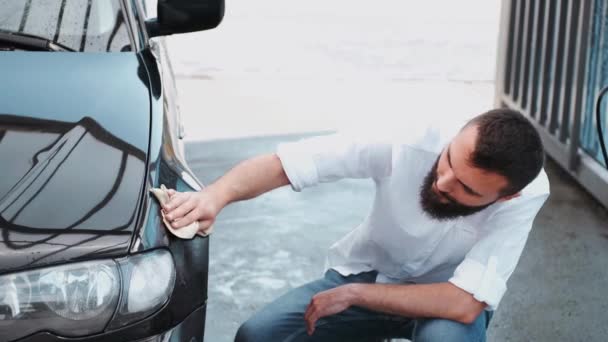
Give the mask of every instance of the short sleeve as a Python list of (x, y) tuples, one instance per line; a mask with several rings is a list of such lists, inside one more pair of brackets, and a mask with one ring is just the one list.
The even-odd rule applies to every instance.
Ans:
[[(537, 191), (531, 194), (526, 194), (503, 203), (499, 209), (492, 215), (485, 226), (481, 229), (482, 233), (480, 238), (456, 269), (449, 282), (470, 293), (479, 301), (484, 302), (488, 305), (487, 310), (495, 310), (507, 289), (507, 282), (515, 269), (525, 245), (534, 220), (549, 195), (547, 177), (543, 172), (540, 177), (545, 177), (539, 181), (546, 184), (546, 191)], [(538, 189), (538, 183), (533, 185)], [(540, 188), (545, 188), (541, 183)]]
[(381, 138), (367, 136), (363, 137), (345, 133), (336, 133), (331, 135), (309, 138), (294, 142), (279, 144), (276, 153), (280, 160), (293, 189), (298, 192), (307, 187), (313, 186), (319, 183), (334, 181), (345, 178), (379, 178), (387, 176), (391, 173), (392, 146), (390, 140), (385, 140)]

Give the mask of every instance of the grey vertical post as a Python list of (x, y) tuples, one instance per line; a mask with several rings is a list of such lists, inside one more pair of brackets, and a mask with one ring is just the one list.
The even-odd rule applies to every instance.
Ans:
[(519, 9), (521, 5), (521, 1), (513, 0), (513, 5), (511, 9), (512, 11), (511, 15), (513, 24), (510, 28), (510, 32), (509, 33), (511, 37), (509, 55), (510, 53), (509, 74), (508, 76), (510, 81), (508, 93), (514, 101), (514, 91), (516, 87), (515, 77), (517, 73), (517, 54), (519, 53), (518, 48), (519, 44), (518, 40), (519, 24)]
[(536, 2), (533, 0), (526, 0), (525, 5), (523, 23), (523, 33), (522, 52), (521, 57), (522, 55), (519, 83), (519, 89), (518, 93), (520, 97), (519, 103), (523, 111), (528, 109), (527, 96), (529, 85), (529, 79), (530, 61), (533, 26), (533, 12), (534, 6), (532, 2)]
[(570, 124), (572, 95), (576, 91), (573, 80), (573, 76), (576, 68), (575, 57), (577, 52), (576, 47), (578, 38), (577, 32), (580, 15), (580, 1), (568, 1), (566, 32), (566, 43), (564, 53), (564, 66), (565, 70), (562, 84), (560, 85), (563, 90), (557, 105), (559, 132), (558, 139), (565, 144), (568, 137), (568, 132)]
[(517, 14), (515, 30), (515, 35), (516, 39), (514, 47), (514, 54), (515, 58), (513, 64), (513, 83), (512, 100), (519, 104), (520, 100), (519, 92), (521, 79), (520, 80), (521, 70), (523, 65), (522, 60), (522, 52), (524, 44), (524, 33), (525, 29), (524, 25), (525, 21), (525, 6), (528, 0), (517, 0)]
[(580, 6), (578, 25), (578, 35), (575, 49), (576, 53), (574, 64), (576, 69), (573, 76), (574, 82), (573, 100), (570, 108), (572, 116), (569, 135), (568, 168), (572, 171), (576, 170), (579, 162), (578, 153), (581, 121), (587, 89), (586, 82), (586, 66), (588, 49), (590, 48), (589, 35), (590, 25), (593, 11), (591, 10), (593, 6), (592, 1), (581, 1)]
[(510, 73), (509, 68), (508, 56), (511, 52), (509, 49), (509, 41), (510, 37), (509, 28), (511, 15), (512, 1), (508, 0), (503, 0), (501, 3), (501, 11), (499, 27), (499, 35), (497, 43), (497, 48), (495, 72), (495, 98), (494, 107), (502, 107), (502, 97), (507, 90), (508, 84), (505, 84), (507, 79), (506, 76)]
[(529, 94), (528, 99), (530, 111), (529, 112), (531, 117), (536, 118), (538, 110), (537, 106), (538, 102), (539, 85), (542, 51), (542, 43), (544, 22), (545, 10), (545, 0), (537, 0), (534, 2), (535, 12), (534, 11), (535, 19), (535, 24), (533, 38), (533, 53), (530, 73), (531, 77), (530, 86), (528, 90)]
[(549, 84), (550, 80), (550, 68), (552, 61), (553, 41), (553, 37), (556, 1), (552, 0), (546, 0), (545, 14), (543, 28), (543, 42), (541, 50), (542, 58), (541, 56), (540, 81), (540, 90), (539, 88), (540, 95), (538, 109), (540, 115), (538, 121), (541, 125), (545, 124), (547, 116), (547, 105), (550, 94), (550, 88)]
[(547, 106), (547, 113), (549, 121), (547, 126), (550, 133), (554, 134), (558, 124), (559, 109), (558, 105), (562, 96), (563, 76), (565, 72), (564, 61), (566, 37), (566, 29), (567, 19), (571, 13), (567, 12), (567, 0), (560, 0), (556, 10), (556, 19), (553, 40), (554, 38), (553, 51), (553, 61), (551, 65), (550, 77), (549, 96)]

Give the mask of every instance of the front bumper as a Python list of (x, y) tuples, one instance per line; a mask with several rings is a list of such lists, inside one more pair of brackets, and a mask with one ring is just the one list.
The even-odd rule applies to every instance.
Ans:
[(205, 321), (206, 311), (206, 306), (204, 306), (195, 311), (191, 314), (181, 323), (168, 331), (158, 335), (139, 340), (136, 342), (165, 342), (169, 341), (190, 342), (203, 342), (204, 338)]
[(51, 332), (40, 332), (18, 340), (20, 342), (122, 342), (145, 341), (173, 341), (178, 342), (203, 341), (205, 322), (207, 295), (209, 238), (197, 237), (191, 240), (170, 239), (168, 247), (173, 256), (176, 267), (176, 279), (172, 294), (167, 304), (158, 311), (146, 318), (130, 325), (114, 330), (90, 336), (74, 338), (67, 338), (55, 335)]
[(115, 332), (104, 334), (83, 338), (72, 339), (62, 338), (49, 333), (39, 333), (30, 337), (19, 341), (36, 342), (80, 342), (103, 341), (156, 342), (203, 342), (204, 338), (206, 305), (194, 311), (179, 324), (160, 334), (149, 337), (141, 338), (134, 340), (124, 339), (120, 332)]

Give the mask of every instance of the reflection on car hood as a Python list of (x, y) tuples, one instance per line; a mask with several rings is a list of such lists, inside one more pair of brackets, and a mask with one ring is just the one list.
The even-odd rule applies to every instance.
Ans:
[(2, 173), (0, 180), (0, 274), (13, 270), (81, 259), (126, 254), (135, 227), (144, 178), (148, 146), (150, 120), (149, 95), (142, 67), (134, 54), (16, 53), (0, 53), (0, 162)]

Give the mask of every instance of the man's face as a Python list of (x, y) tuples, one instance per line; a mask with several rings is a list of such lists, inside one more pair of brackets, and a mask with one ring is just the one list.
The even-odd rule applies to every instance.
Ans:
[(420, 191), (422, 209), (435, 219), (444, 220), (473, 214), (498, 201), (506, 200), (510, 198), (500, 198), (499, 193), (508, 183), (505, 177), (496, 173), (490, 172), (471, 166), (468, 160), (474, 150), (477, 133), (475, 125), (463, 129), (442, 152), (425, 178)]

